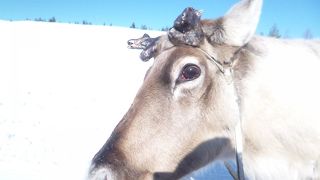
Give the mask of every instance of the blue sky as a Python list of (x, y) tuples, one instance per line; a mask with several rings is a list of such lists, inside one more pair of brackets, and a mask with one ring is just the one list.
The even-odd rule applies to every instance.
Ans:
[[(163, 0), (159, 1), (143, 0), (0, 0), (0, 19), (9, 20), (23, 20), (27, 18), (32, 19), (42, 17), (40, 18), (48, 19), (54, 16), (59, 22), (81, 22), (85, 20), (94, 24), (111, 24), (115, 26), (130, 26), (134, 21), (137, 27), (144, 25), (157, 30), (167, 26), (170, 27), (178, 14), (186, 7), (190, 6), (204, 11), (203, 18), (214, 18), (223, 15), (237, 0)], [(314, 37), (320, 37), (320, 0), (265, 0), (261, 19), (257, 31), (258, 34), (262, 33), (267, 34), (272, 25), (276, 24), (283, 36), (294, 37), (302, 37), (306, 30), (310, 29)]]

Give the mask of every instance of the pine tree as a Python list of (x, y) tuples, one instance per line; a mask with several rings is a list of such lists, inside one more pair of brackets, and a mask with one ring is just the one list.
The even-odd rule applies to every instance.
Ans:
[(274, 24), (271, 28), (269, 32), (268, 36), (278, 38), (282, 37), (281, 36), (279, 30), (276, 24)]
[(141, 28), (139, 29), (146, 30), (149, 28), (145, 25), (141, 25)]
[(55, 17), (53, 17), (49, 19), (48, 22), (56, 22), (56, 21)]
[(162, 28), (161, 27), (161, 31), (169, 31), (170, 28), (167, 26)]
[(313, 35), (310, 29), (307, 29), (304, 33), (303, 37), (305, 38), (303, 39), (313, 39)]
[(136, 26), (134, 22), (133, 22), (130, 27), (131, 28), (136, 28)]

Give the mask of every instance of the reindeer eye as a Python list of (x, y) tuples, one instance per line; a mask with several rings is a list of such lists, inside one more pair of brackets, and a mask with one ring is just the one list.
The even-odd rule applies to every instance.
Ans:
[(178, 82), (182, 82), (189, 81), (193, 80), (199, 77), (201, 73), (201, 68), (194, 64), (188, 64), (184, 66), (179, 76), (178, 81)]

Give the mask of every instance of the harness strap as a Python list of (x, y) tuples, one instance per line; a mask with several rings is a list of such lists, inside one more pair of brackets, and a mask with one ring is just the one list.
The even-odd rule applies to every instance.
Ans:
[(204, 50), (200, 48), (197, 48), (206, 55), (209, 59), (209, 60), (213, 62), (223, 74), (225, 74), (225, 70), (222, 64), (212, 56)]
[(241, 122), (238, 122), (235, 128), (235, 132), (236, 146), (236, 157), (237, 169), (238, 179), (241, 180), (245, 180), (243, 165), (243, 160), (242, 156), (243, 148), (243, 144), (242, 139), (243, 141), (243, 136)]
[(205, 54), (208, 58), (211, 61), (217, 66), (220, 71), (224, 76), (228, 84), (233, 86), (234, 92), (235, 94), (238, 112), (237, 113), (238, 115), (236, 124), (235, 129), (235, 134), (236, 148), (235, 146), (236, 152), (236, 156), (237, 172), (238, 180), (245, 180), (243, 165), (242, 152), (243, 154), (243, 140), (242, 123), (241, 114), (240, 103), (240, 99), (235, 85), (233, 81), (233, 72), (230, 66), (226, 68), (217, 60), (203, 49), (199, 48), (199, 50)]

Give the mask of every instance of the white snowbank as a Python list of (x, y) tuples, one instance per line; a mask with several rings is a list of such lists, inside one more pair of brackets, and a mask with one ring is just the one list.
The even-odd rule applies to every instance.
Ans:
[[(110, 133), (129, 107), (143, 79), (145, 73), (150, 64), (140, 61), (139, 56), (140, 51), (127, 49), (126, 40), (142, 36), (145, 31), (117, 27), (76, 25), (27, 21), (15, 22), (0, 21), (0, 179), (9, 180), (21, 179), (30, 180), (85, 179), (87, 170), (91, 159), (109, 137)], [(157, 36), (164, 32), (148, 31), (151, 36)]]

